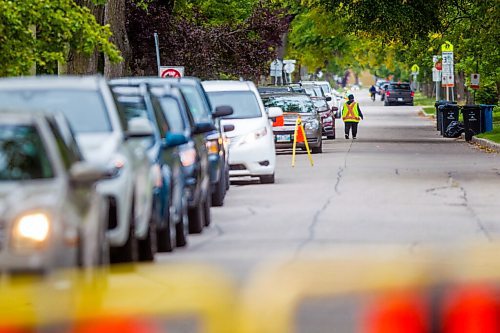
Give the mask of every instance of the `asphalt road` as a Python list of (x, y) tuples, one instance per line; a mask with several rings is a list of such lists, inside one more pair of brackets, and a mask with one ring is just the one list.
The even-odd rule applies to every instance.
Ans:
[(238, 182), (232, 185), (223, 208), (213, 208), (213, 225), (201, 235), (190, 236), (189, 248), (177, 250), (175, 255), (159, 254), (156, 261), (160, 264), (176, 262), (209, 264), (221, 269), (240, 282), (245, 281), (259, 265), (275, 258), (288, 261), (307, 257), (310, 253), (333, 254), (337, 251), (366, 246), (393, 245), (399, 251), (414, 252), (428, 245), (457, 244), (470, 241), (489, 242), (500, 237), (500, 157), (457, 139), (443, 139), (435, 130), (434, 121), (418, 115), (418, 107), (402, 106), (384, 107), (380, 101), (372, 102), (365, 90), (355, 93), (365, 117), (360, 126), (357, 141), (343, 139), (343, 123), (337, 119), (337, 140), (325, 141), (323, 154), (313, 155), (315, 166), (311, 167), (305, 154), (300, 153), (295, 168), (291, 168), (291, 152), (279, 152), (276, 185), (261, 185), (256, 182)]

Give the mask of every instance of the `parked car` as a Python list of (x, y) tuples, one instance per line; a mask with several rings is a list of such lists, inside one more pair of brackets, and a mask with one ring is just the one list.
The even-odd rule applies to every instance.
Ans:
[(109, 247), (106, 239), (107, 215), (107, 203), (96, 190), (95, 183), (109, 175), (107, 168), (87, 162), (83, 159), (66, 119), (61, 114), (49, 115), (34, 113), (18, 112), (1, 112), (0, 120), (0, 272), (22, 272), (45, 273), (61, 267), (76, 267), (91, 268), (109, 264)]
[(385, 96), (384, 105), (387, 106), (395, 104), (402, 104), (413, 105), (414, 92), (412, 91), (409, 83), (389, 83), (385, 88)]
[(232, 107), (234, 113), (223, 118), (221, 123), (235, 126), (233, 131), (228, 134), (230, 145), (229, 149), (230, 177), (259, 177), (261, 183), (275, 183), (275, 175), (276, 157), (270, 118), (274, 118), (282, 115), (281, 109), (270, 109), (267, 114), (256, 87), (252, 82), (230, 81), (204, 81), (203, 85), (213, 106), (228, 105)]
[[(150, 123), (140, 118), (127, 122), (123, 113), (118, 109), (113, 95), (106, 81), (100, 77), (48, 77), (10, 78), (0, 80), (0, 107), (4, 107), (37, 110), (43, 109), (52, 112), (60, 112), (65, 115), (74, 131), (76, 139), (86, 160), (113, 168), (112, 176), (97, 183), (97, 191), (105, 197), (109, 205), (107, 234), (111, 248), (111, 259), (115, 262), (134, 262), (140, 257), (147, 257), (149, 253), (139, 253), (138, 242), (148, 242), (148, 238), (151, 219), (152, 199), (155, 175), (151, 173), (151, 165), (139, 139), (150, 136), (154, 133)], [(141, 246), (142, 250), (149, 246)]]
[[(158, 100), (153, 98), (146, 84), (130, 85), (122, 85), (111, 80), (110, 84), (119, 104), (123, 109), (128, 122), (137, 117), (150, 121), (153, 125), (154, 133), (151, 137), (143, 139), (144, 145), (156, 176), (153, 200), (153, 214), (154, 228), (150, 229), (150, 235), (159, 252), (172, 252), (176, 246), (183, 246), (187, 244), (188, 221), (187, 216), (188, 194), (182, 163), (181, 151), (187, 151), (188, 140), (184, 132), (174, 129), (176, 125), (174, 116), (168, 119)], [(194, 163), (192, 158), (189, 163)], [(170, 108), (175, 107), (170, 104)]]
[(322, 126), (322, 134), (328, 138), (326, 139), (335, 139), (335, 113), (338, 109), (336, 107), (332, 108), (328, 105), (326, 98), (317, 97), (311, 98), (318, 113), (320, 114)]
[[(278, 107), (283, 110), (284, 118), (284, 126), (273, 127), (275, 139), (276, 148), (292, 148), (294, 139), (294, 134), (297, 118), (300, 116), (304, 125), (308, 144), (311, 149), (312, 153), (322, 153), (322, 127), (321, 118), (315, 107), (314, 103), (309, 96), (302, 94), (287, 94), (280, 94), (262, 95), (262, 99), (265, 106), (269, 108), (274, 107)], [(305, 149), (305, 143), (297, 143), (298, 147)]]

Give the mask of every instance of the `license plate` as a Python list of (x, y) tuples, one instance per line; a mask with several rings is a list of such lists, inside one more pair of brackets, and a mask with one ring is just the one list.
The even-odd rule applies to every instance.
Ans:
[(290, 142), (291, 140), (291, 135), (289, 134), (277, 134), (276, 137), (276, 142)]
[(403, 98), (398, 98), (398, 101), (402, 102), (403, 100)]

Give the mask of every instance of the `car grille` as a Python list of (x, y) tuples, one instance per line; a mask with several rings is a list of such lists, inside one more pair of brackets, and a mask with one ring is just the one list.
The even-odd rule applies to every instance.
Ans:
[(246, 169), (245, 165), (241, 164), (234, 164), (230, 165), (230, 170), (237, 170), (241, 171), (242, 170), (246, 170)]

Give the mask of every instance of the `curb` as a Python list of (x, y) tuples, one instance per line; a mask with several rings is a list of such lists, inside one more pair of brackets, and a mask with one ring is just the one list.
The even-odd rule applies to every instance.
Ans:
[(480, 138), (472, 137), (472, 139), (470, 142), (492, 150), (498, 153), (500, 152), (500, 144), (494, 142), (489, 140)]
[(421, 108), (418, 113), (419, 116), (428, 117), (426, 118), (434, 119), (436, 118), (434, 114), (428, 114), (424, 112), (422, 108)]

